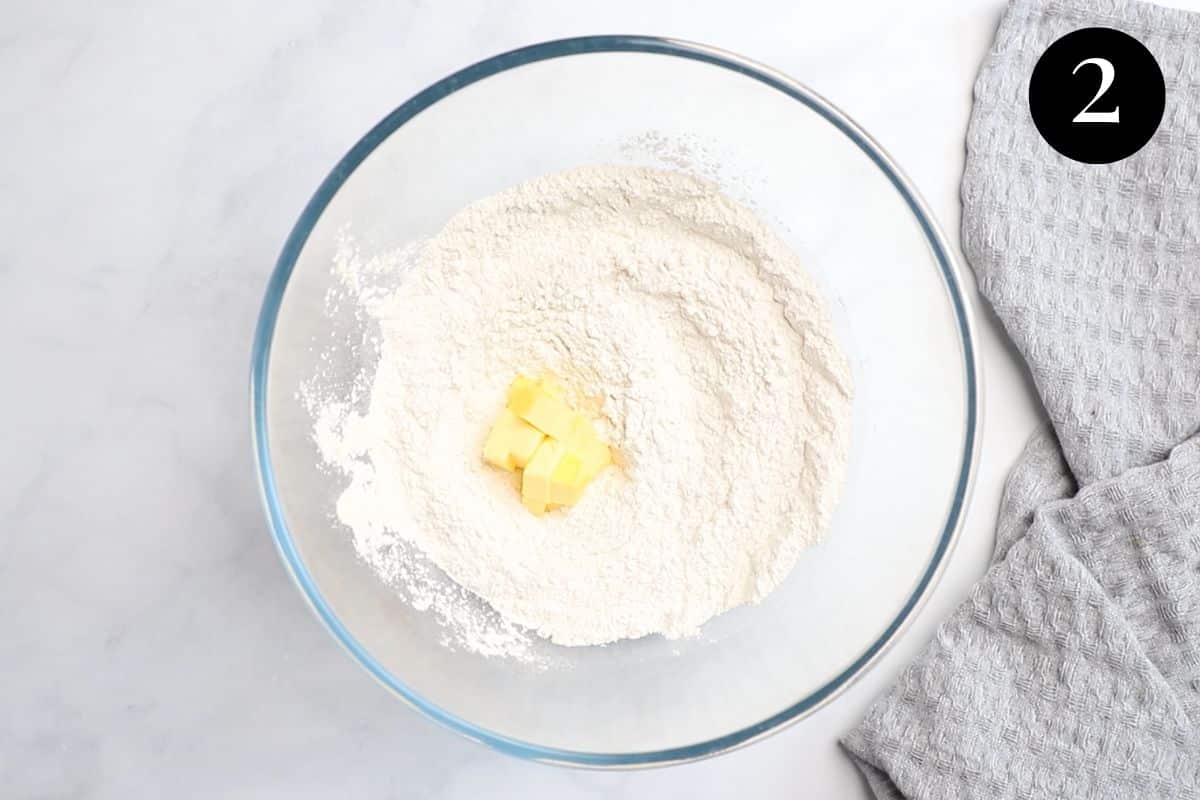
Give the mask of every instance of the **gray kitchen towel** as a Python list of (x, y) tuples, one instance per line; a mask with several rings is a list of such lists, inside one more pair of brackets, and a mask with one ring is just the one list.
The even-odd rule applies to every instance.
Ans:
[[(1053, 428), (1035, 435), (1010, 476), (1001, 506), (993, 566), (924, 652), (844, 742), (878, 799), (943, 800), (950, 798), (1200, 798), (1200, 435), (1200, 139), (1200, 16), (1129, 0), (1014, 0), (1007, 10), (977, 81), (963, 188), (963, 247), (981, 288), (1028, 364)], [(1124, 30), (1146, 45), (1163, 69), (1167, 106), (1158, 132), (1139, 153), (1112, 165), (1086, 165), (1067, 160), (1042, 141), (1029, 115), (1026, 94), (1033, 65), (1051, 43), (1072, 30), (1100, 26)]]

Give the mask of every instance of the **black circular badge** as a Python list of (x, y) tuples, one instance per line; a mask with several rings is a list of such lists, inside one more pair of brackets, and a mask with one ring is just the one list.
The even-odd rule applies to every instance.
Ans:
[(1072, 160), (1093, 164), (1111, 163), (1128, 157), (1143, 147), (1151, 138), (1161, 122), (1165, 105), (1165, 86), (1162, 72), (1149, 50), (1136, 39), (1122, 32), (1107, 28), (1087, 28), (1072, 32), (1055, 41), (1040, 58), (1031, 75), (1029, 87), (1030, 111), (1038, 131), (1051, 147)]

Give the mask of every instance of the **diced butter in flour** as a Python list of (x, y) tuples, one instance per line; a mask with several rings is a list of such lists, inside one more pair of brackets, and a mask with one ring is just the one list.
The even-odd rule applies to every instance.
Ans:
[(537, 515), (543, 514), (552, 501), (552, 484), (555, 471), (566, 452), (563, 445), (553, 439), (548, 438), (541, 443), (534, 455), (525, 468), (522, 477), (522, 502), (528, 510)]
[(579, 499), (586, 485), (590, 479), (584, 472), (579, 458), (569, 450), (563, 453), (551, 475), (550, 482), (550, 503), (555, 506), (567, 506), (575, 504)]
[(570, 437), (568, 441), (568, 449), (576, 456), (580, 463), (580, 476), (584, 484), (596, 476), (603, 467), (611, 463), (611, 452), (609, 447), (599, 440), (590, 421), (585, 416), (579, 415), (576, 420)]
[(511, 409), (505, 408), (489, 434), (484, 446), (483, 453), (485, 460), (492, 465), (511, 471), (525, 467), (545, 437), (543, 433), (518, 417)]
[(569, 438), (574, 425), (576, 415), (562, 399), (543, 389), (541, 385), (523, 376), (515, 380), (509, 392), (508, 406), (517, 415), (547, 435), (564, 442)]
[(574, 505), (580, 498), (585, 488), (611, 460), (610, 448), (599, 439), (589, 419), (569, 407), (564, 400), (565, 392), (552, 378), (545, 377), (538, 381), (519, 375), (513, 382), (508, 393), (508, 405), (502, 412), (485, 441), (483, 455), (487, 463), (511, 471), (523, 469), (521, 484), (522, 503), (529, 511), (540, 516), (549, 508)]

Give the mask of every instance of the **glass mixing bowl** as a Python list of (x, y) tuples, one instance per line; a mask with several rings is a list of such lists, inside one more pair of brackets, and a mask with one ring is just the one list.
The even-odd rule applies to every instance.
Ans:
[[(901, 632), (941, 572), (962, 518), (977, 454), (979, 382), (971, 313), (950, 248), (914, 188), (879, 146), (831, 103), (777, 72), (713, 48), (661, 38), (599, 36), (545, 43), (489, 58), (431, 86), (392, 112), (354, 146), (317, 190), (288, 238), (267, 290), (254, 346), (252, 373), (254, 444), (269, 524), (286, 565), (318, 616), (354, 659), (398, 697), (459, 732), (515, 755), (556, 763), (595, 766), (651, 765), (697, 759), (744, 744), (811, 713), (860, 675)], [(360, 241), (385, 248), (430, 236), (462, 206), (531, 177), (588, 163), (659, 163), (692, 163), (778, 228), (826, 292), (857, 381), (852, 452), (842, 499), (826, 541), (804, 553), (789, 578), (760, 605), (736, 609), (709, 622), (698, 638), (671, 642), (657, 636), (600, 647), (566, 648), (537, 643), (556, 663), (549, 669), (444, 647), (435, 620), (402, 600), (356, 557), (350, 534), (332, 513), (346, 479), (321, 468), (309, 416), (296, 390), (318, 370), (328, 341), (368, 333), (332, 324), (324, 306), (339, 232), (351, 224)], [(350, 375), (359, 364), (333, 364)]]

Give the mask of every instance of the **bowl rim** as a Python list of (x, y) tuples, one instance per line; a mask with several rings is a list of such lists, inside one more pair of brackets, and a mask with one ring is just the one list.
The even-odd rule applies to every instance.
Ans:
[[(419, 712), (463, 735), (509, 755), (553, 764), (597, 768), (629, 768), (659, 766), (698, 760), (745, 746), (801, 720), (835, 698), (867, 672), (908, 626), (937, 583), (958, 537), (978, 465), (980, 433), (981, 376), (971, 301), (962, 288), (961, 265), (917, 189), (884, 149), (841, 110), (802, 83), (750, 59), (710, 46), (672, 38), (638, 35), (593, 35), (542, 42), (492, 56), (437, 81), (393, 110), (356, 142), (320, 184), (288, 236), (268, 282), (253, 341), (250, 389), (252, 435), (260, 493), (271, 532), (283, 562), (311, 609), (352, 658), (385, 687)], [(719, 737), (659, 750), (622, 753), (607, 753), (561, 749), (516, 739), (477, 725), (430, 702), (392, 675), (347, 629), (324, 598), (299, 553), (283, 514), (270, 451), (266, 407), (270, 352), (274, 330), (290, 276), (312, 230), (334, 195), (360, 164), (395, 130), (434, 104), (462, 88), (493, 75), (540, 61), (584, 53), (639, 52), (689, 59), (732, 70), (775, 89), (810, 108), (855, 143), (887, 177), (905, 201), (920, 226), (943, 277), (957, 323), (966, 379), (967, 416), (958, 480), (943, 530), (925, 571), (891, 623), (856, 660), (816, 690), (768, 718)]]

